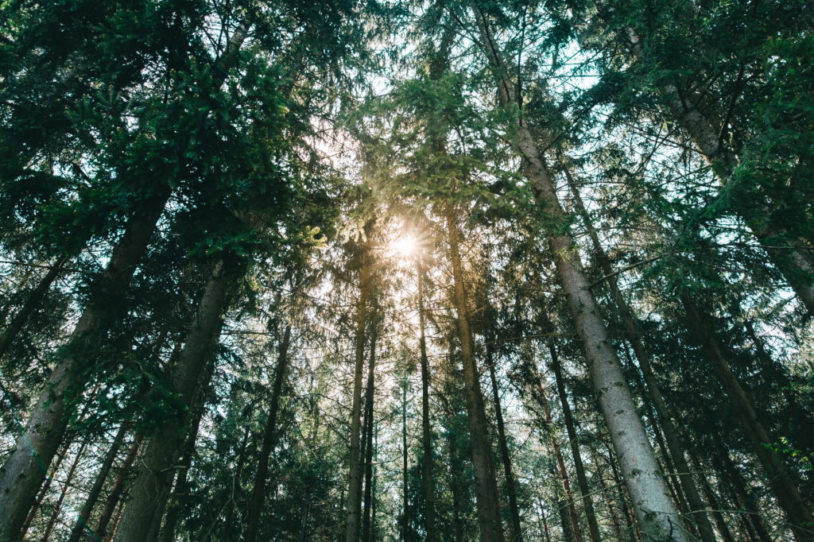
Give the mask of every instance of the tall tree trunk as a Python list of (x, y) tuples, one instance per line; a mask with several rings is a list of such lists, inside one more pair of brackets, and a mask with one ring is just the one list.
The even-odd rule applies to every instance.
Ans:
[(127, 432), (126, 424), (122, 423), (119, 428), (104, 458), (100, 469), (96, 477), (93, 485), (77, 518), (76, 523), (69, 536), (68, 542), (78, 542), (82, 534), (88, 526), (88, 522), (94, 507), (102, 490), (115, 460), (118, 454)]
[(706, 313), (702, 312), (687, 290), (683, 290), (680, 295), (688, 317), (688, 322), (703, 350), (705, 357), (711, 364), (713, 371), (721, 384), (746, 437), (764, 469), (768, 479), (768, 483), (789, 520), (792, 531), (799, 542), (814, 542), (814, 516), (808, 508), (798, 489), (794, 480), (782, 460), (769, 446), (773, 442), (768, 432), (760, 421), (752, 402), (730, 369), (727, 348), (716, 337), (714, 324)]
[(29, 294), (21, 308), (16, 312), (11, 321), (6, 327), (0, 335), (0, 359), (4, 356), (16, 336), (23, 328), (30, 315), (39, 307), (43, 299), (49, 290), (52, 284), (59, 275), (68, 259), (68, 256), (60, 256), (49, 269), (46, 274), (42, 277), (34, 290)]
[(54, 369), (30, 414), (27, 427), (17, 440), (15, 448), (0, 470), (0, 515), (4, 520), (0, 525), (0, 542), (7, 542), (16, 538), (52, 458), (67, 428), (70, 413), (67, 394), (83, 389), (82, 370), (94, 361), (86, 359), (94, 348), (94, 339), (108, 323), (119, 304), (110, 302), (126, 289), (138, 263), (145, 251), (157, 220), (163, 209), (170, 189), (162, 187), (139, 209), (132, 214), (126, 227), (125, 234), (114, 249), (107, 267), (97, 281), (90, 299), (75, 327), (67, 344), (61, 349), (62, 356)]
[(473, 350), (473, 341), (470, 327), (467, 301), (461, 260), (459, 252), (459, 230), (454, 211), (450, 206), (446, 213), (446, 222), (450, 255), (453, 271), (454, 297), (461, 350), (472, 458), (475, 476), (476, 499), (480, 532), (480, 541), (485, 542), (500, 542), (504, 541), (497, 486), (491, 448), (488, 438), (488, 428), (479, 377)]
[[(355, 363), (353, 380), (349, 462), (349, 478), (345, 510), (347, 517), (345, 528), (345, 542), (358, 542), (361, 524), (361, 507), (362, 471), (360, 447), (361, 401), (362, 378), (364, 365), (365, 335), (368, 318), (368, 304), (370, 300), (372, 287), (372, 255), (367, 239), (361, 249), (360, 288), (356, 311)], [(366, 235), (369, 239), (375, 220), (369, 220), (365, 226)]]
[[(593, 462), (597, 470), (596, 478), (599, 483), (604, 501), (607, 505), (609, 514), (614, 530), (615, 540), (621, 541), (625, 538), (622, 532), (622, 528), (618, 518), (618, 514), (614, 505), (614, 499), (609, 490), (602, 474), (599, 469), (598, 453), (590, 447), (589, 448), (592, 453)], [(623, 501), (617, 504), (626, 512), (626, 505)]]
[(618, 494), (619, 502), (623, 512), (630, 541), (633, 542), (641, 539), (640, 533), (632, 517), (632, 508), (629, 497), (626, 492), (625, 488), (618, 471), (615, 458), (609, 446), (608, 448), (608, 462), (614, 482)]
[(601, 542), (601, 537), (583, 465), (573, 417), (567, 397), (558, 355), (556, 349), (553, 344), (549, 343), (549, 349), (552, 361), (552, 367), (555, 377), (557, 390), (562, 408), (577, 478), (589, 528), (590, 537), (593, 542)]
[(425, 506), (425, 526), (427, 542), (436, 542), (437, 536), (435, 529), (435, 505), (433, 471), (433, 459), (430, 408), (430, 373), (425, 334), (426, 318), (424, 303), (424, 277), (423, 258), (420, 253), (417, 272), (418, 292), (419, 332), (419, 342), (422, 389), (422, 440), (423, 454), (422, 477)]
[(36, 514), (41, 508), (43, 502), (48, 492), (56, 474), (65, 458), (72, 442), (69, 438), (67, 443), (63, 444), (61, 452), (57, 455), (57, 459), (51, 467), (50, 474), (45, 480), (41, 487), (37, 496), (35, 504), (31, 507), (21, 528), (19, 538), (24, 540)]
[[(618, 285), (617, 277), (613, 270), (610, 259), (602, 246), (590, 216), (585, 206), (573, 177), (567, 165), (561, 160), (565, 176), (577, 210), (589, 235), (596, 260), (605, 278), (613, 301), (618, 313), (627, 339), (631, 345), (638, 361), (646, 384), (644, 388), (658, 416), (658, 420), (661, 424), (669, 453), (664, 455), (667, 461), (672, 459), (684, 494), (688, 501), (689, 508), (693, 513), (691, 522), (697, 525), (700, 537), (705, 542), (715, 542), (715, 536), (706, 513), (706, 506), (700, 496), (685, 457), (680, 434), (671, 417), (671, 412), (663, 398), (651, 364), (651, 357), (643, 342), (641, 329)], [(653, 418), (655, 431), (659, 434), (655, 418)]]
[(408, 480), (408, 458), (407, 435), (407, 380), (405, 372), (402, 382), (402, 472), (402, 495), (403, 499), (402, 508), (402, 541), (407, 542), (409, 529), (409, 503)]
[(279, 348), (277, 364), (268, 414), (251, 498), (248, 513), (248, 520), (245, 535), (245, 542), (255, 542), (258, 534), (261, 514), (266, 495), (266, 479), (268, 472), (268, 463), (270, 454), (277, 440), (276, 420), (280, 401), (289, 363), (288, 349), (290, 344), (291, 330), (290, 324), (286, 324)]
[(731, 497), (737, 508), (737, 512), (744, 521), (746, 529), (755, 529), (751, 539), (761, 542), (769, 542), (773, 539), (758, 508), (755, 506), (753, 493), (748, 491), (742, 476), (730, 459), (728, 452), (724, 449), (720, 449), (712, 454), (712, 459), (726, 486), (730, 488), (732, 492)]
[(362, 541), (367, 542), (371, 540), (372, 533), (371, 524), (372, 504), (375, 497), (372, 486), (373, 478), (373, 432), (375, 423), (374, 416), (376, 343), (378, 336), (378, 325), (375, 318), (370, 340), (370, 360), (368, 366), (368, 373), (365, 397), (365, 428), (363, 458), (365, 467), (364, 502), (362, 533)]
[(557, 436), (554, 431), (554, 423), (549, 404), (544, 389), (540, 383), (542, 380), (535, 369), (529, 365), (530, 372), (533, 388), (533, 396), (543, 410), (547, 436), (551, 445), (556, 459), (559, 477), (566, 502), (561, 504), (560, 508), (562, 512), (566, 506), (570, 522), (568, 539), (577, 542), (583, 542), (583, 538), (575, 503), (564, 459)]
[(506, 482), (506, 489), (509, 499), (510, 517), (509, 542), (522, 542), (522, 534), (516, 494), (515, 481), (505, 433), (505, 427), (502, 409), (500, 399), (500, 392), (496, 378), (492, 348), (491, 345), (486, 345), (486, 357), (491, 383), (495, 407), (499, 443)]
[[(184, 427), (189, 425), (189, 414), (182, 413), (177, 417), (170, 418), (158, 428), (145, 451), (138, 474), (134, 483), (115, 538), (116, 542), (135, 542), (143, 539), (143, 526), (150, 525), (163, 510), (175, 472), (174, 467), (183, 444)], [(170, 385), (184, 405), (192, 406), (199, 388), (209, 384), (200, 381), (199, 375), (205, 371), (206, 364), (220, 333), (223, 315), (227, 307), (227, 290), (233, 276), (226, 271), (223, 258), (213, 263), (211, 273), (198, 306), (197, 312), (187, 334), (186, 342), (170, 377)]]
[(125, 457), (118, 475), (105, 502), (105, 506), (100, 516), (95, 532), (98, 538), (104, 540), (107, 527), (117, 508), (120, 504), (123, 505), (123, 501), (122, 497), (126, 488), (128, 478), (133, 464), (136, 458), (142, 442), (142, 436), (137, 436), (131, 444)]
[[(737, 209), (755, 236), (761, 243), (777, 268), (781, 271), (810, 314), (814, 314), (814, 256), (809, 245), (804, 240), (791, 238), (786, 230), (771, 223), (772, 208), (764, 204), (759, 210), (759, 216), (747, 209)], [(662, 85), (659, 90), (663, 101), (679, 124), (689, 135), (699, 152), (703, 156), (722, 185), (727, 185), (727, 189), (731, 193), (740, 187), (730, 185), (730, 178), (739, 162), (738, 156), (725, 142), (724, 133), (709, 116), (699, 109), (694, 100), (674, 84), (668, 83)], [(640, 59), (643, 53), (641, 39), (631, 27), (628, 31), (632, 51), (635, 57)]]
[(453, 507), (454, 540), (457, 542), (464, 542), (465, 538), (465, 531), (464, 522), (462, 516), (462, 509), (464, 505), (464, 498), (462, 494), (460, 480), (460, 469), (456, 468), (459, 463), (459, 453), (452, 432), (448, 430), (447, 435), (447, 450), (449, 459), (450, 473), (450, 492), (452, 493)]
[[(599, 308), (580, 263), (576, 244), (567, 229), (568, 218), (559, 201), (553, 180), (531, 133), (521, 118), (517, 116), (512, 141), (522, 160), (524, 174), (535, 189), (538, 202), (547, 224), (549, 250), (554, 258), (558, 276), (563, 287), (578, 336), (583, 346), (596, 395), (611, 435), (642, 533), (648, 541), (686, 541), (679, 515), (670, 498), (667, 486), (647, 437), (642, 421), (638, 416), (618, 358), (611, 345), (607, 329), (601, 317)], [(475, 3), (473, 10), (477, 20), (484, 51), (497, 79), (500, 104), (511, 112), (517, 94), (514, 84), (505, 76), (509, 72), (495, 43), (485, 15)]]
[(696, 472), (701, 473), (701, 480), (702, 488), (712, 509), (712, 515), (719, 533), (725, 542), (736, 542), (722, 514), (722, 507), (712, 488), (707, 480), (706, 476), (694, 455), (690, 453), (690, 460)]
[(42, 542), (48, 541), (60, 515), (63, 501), (72, 482), (75, 473), (90, 437), (86, 437), (83, 441), (71, 466), (68, 472), (61, 491), (43, 535)]

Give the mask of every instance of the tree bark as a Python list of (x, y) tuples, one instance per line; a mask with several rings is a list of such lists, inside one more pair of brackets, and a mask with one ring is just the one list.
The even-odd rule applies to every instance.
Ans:
[(607, 283), (611, 297), (617, 309), (625, 335), (632, 347), (641, 369), (646, 384), (644, 388), (658, 416), (658, 420), (661, 424), (669, 453), (664, 455), (666, 459), (674, 462), (682, 490), (688, 501), (689, 509), (694, 513), (691, 522), (697, 526), (701, 540), (705, 542), (715, 542), (715, 536), (706, 513), (706, 506), (699, 494), (685, 457), (679, 431), (672, 421), (671, 412), (663, 398), (651, 364), (651, 357), (643, 342), (641, 329), (620, 289), (609, 258), (602, 245), (572, 175), (565, 163), (561, 162), (565, 176), (577, 210), (581, 217), (591, 240), (594, 254)]
[(105, 502), (105, 506), (101, 514), (95, 531), (98, 538), (104, 540), (106, 539), (105, 532), (110, 521), (119, 505), (124, 493), (132, 466), (136, 458), (143, 438), (139, 436), (134, 439), (129, 448), (118, 475)]
[[(157, 430), (145, 452), (115, 537), (116, 542), (137, 542), (143, 539), (143, 526), (152, 525), (156, 515), (163, 510), (175, 472), (174, 465), (182, 448), (184, 429), (190, 422), (188, 413), (182, 413), (178, 416), (170, 418)], [(222, 317), (227, 307), (227, 290), (232, 277), (226, 272), (223, 258), (214, 263), (195, 316), (187, 335), (186, 342), (170, 377), (171, 387), (185, 405), (192, 406), (199, 387), (208, 384), (200, 382), (199, 375), (203, 372), (213, 347), (219, 336), (222, 324)]]
[(68, 542), (78, 542), (82, 534), (88, 526), (88, 522), (94, 507), (103, 488), (115, 460), (118, 454), (127, 432), (126, 424), (122, 423), (119, 428), (105, 456), (100, 469), (96, 477), (93, 485), (77, 518), (76, 523), (69, 536)]
[(721, 384), (746, 437), (764, 469), (768, 479), (768, 483), (789, 520), (791, 529), (798, 542), (814, 542), (814, 516), (808, 508), (798, 489), (794, 480), (782, 460), (769, 446), (773, 442), (768, 432), (760, 421), (752, 402), (730, 369), (726, 348), (714, 334), (715, 327), (709, 316), (701, 311), (687, 290), (683, 290), (680, 296), (689, 320), (689, 325), (701, 346), (706, 359), (710, 362), (714, 373)]
[[(355, 363), (352, 396), (348, 489), (345, 506), (347, 517), (345, 528), (345, 542), (358, 542), (361, 524), (361, 505), (362, 471), (360, 448), (361, 401), (362, 376), (364, 367), (365, 333), (368, 317), (368, 305), (371, 296), (372, 282), (372, 255), (367, 239), (361, 248), (360, 289), (357, 303), (355, 349)], [(365, 226), (365, 231), (368, 237), (374, 225), (375, 220), (369, 220)]]
[(548, 345), (552, 361), (552, 367), (555, 377), (556, 385), (563, 412), (578, 483), (588, 523), (590, 535), (592, 542), (601, 542), (601, 537), (583, 465), (574, 422), (566, 392), (558, 355), (553, 343)]
[(365, 397), (365, 428), (363, 457), (365, 469), (364, 478), (364, 503), (362, 533), (362, 540), (366, 542), (372, 542), (371, 514), (375, 497), (373, 490), (373, 435), (375, 422), (374, 417), (376, 343), (378, 336), (378, 323), (374, 320), (370, 341), (370, 358), (368, 366), (368, 373)]
[(75, 473), (90, 437), (86, 437), (83, 441), (71, 466), (68, 472), (58, 499), (45, 530), (42, 538), (42, 542), (47, 542), (52, 533), (61, 512), (62, 504), (72, 481)]
[(60, 256), (40, 280), (36, 287), (28, 296), (23, 305), (14, 315), (11, 321), (0, 336), (0, 359), (4, 356), (10, 346), (17, 335), (23, 328), (29, 317), (40, 305), (42, 300), (50, 289), (52, 284), (59, 275), (68, 259), (68, 256)]
[[(814, 314), (814, 257), (811, 253), (811, 247), (801, 240), (790, 238), (788, 232), (774, 227), (771, 223), (772, 209), (767, 205), (760, 208), (761, 220), (743, 209), (738, 209), (755, 236), (759, 240), (777, 268), (781, 271), (810, 314)], [(739, 163), (739, 157), (725, 142), (720, 128), (716, 128), (715, 124), (676, 84), (668, 83), (662, 85), (659, 90), (663, 101), (679, 124), (687, 133), (718, 179), (730, 192), (738, 189), (730, 184), (730, 177)], [(641, 59), (643, 54), (640, 37), (631, 27), (628, 32), (633, 54), (637, 59)]]
[(495, 372), (492, 347), (488, 344), (486, 347), (486, 354), (487, 364), (490, 376), (493, 396), (495, 404), (496, 418), (499, 444), (506, 482), (506, 490), (509, 499), (510, 517), (509, 542), (522, 542), (522, 534), (516, 494), (515, 481), (505, 433), (505, 427), (500, 399), (500, 393)]
[(402, 505), (402, 541), (407, 542), (409, 529), (409, 504), (408, 481), (408, 459), (407, 436), (407, 379), (405, 373), (401, 384), (402, 390), (402, 496), (403, 500)]
[(270, 454), (277, 440), (276, 420), (283, 387), (288, 369), (289, 360), (288, 351), (291, 334), (291, 324), (286, 324), (283, 336), (279, 346), (278, 358), (270, 403), (254, 484), (248, 512), (248, 520), (245, 535), (245, 542), (255, 542), (258, 534), (261, 513), (266, 495), (266, 479), (268, 472), (268, 463)]
[(429, 397), (430, 395), (430, 372), (426, 346), (425, 328), (426, 324), (426, 319), (424, 303), (424, 272), (422, 255), (420, 253), (417, 272), (418, 292), (419, 332), (419, 343), (422, 387), (422, 441), (423, 453), (422, 476), (425, 505), (425, 526), (427, 542), (436, 542), (437, 536), (435, 530), (435, 505), (433, 471), (433, 456)]
[(461, 350), (472, 458), (475, 476), (475, 491), (480, 531), (480, 541), (485, 542), (500, 542), (504, 540), (497, 487), (483, 399), (474, 353), (462, 267), (459, 251), (459, 232), (454, 210), (450, 206), (446, 213), (446, 222), (450, 255), (453, 271), (454, 299)]
[(50, 474), (45, 480), (38, 493), (35, 504), (31, 507), (21, 528), (19, 538), (24, 540), (36, 514), (40, 509), (53, 481), (56, 474), (65, 458), (72, 443), (69, 438), (67, 443), (63, 444), (61, 453), (57, 454), (57, 459), (51, 467)]
[(93, 349), (93, 339), (113, 316), (118, 303), (111, 303), (128, 285), (138, 263), (145, 251), (155, 225), (169, 195), (169, 189), (162, 187), (131, 215), (123, 237), (113, 251), (109, 263), (95, 285), (89, 302), (79, 319), (67, 344), (62, 349), (62, 355), (31, 412), (26, 430), (19, 436), (14, 450), (0, 469), (0, 516), (5, 519), (0, 525), (0, 542), (7, 542), (16, 538), (46, 471), (67, 428), (70, 415), (68, 396), (82, 389), (81, 375), (85, 367), (94, 361), (85, 359)]
[[(517, 117), (511, 141), (522, 158), (524, 174), (536, 191), (537, 200), (547, 224), (549, 248), (573, 318), (576, 330), (584, 349), (595, 392), (611, 435), (642, 533), (647, 541), (664, 541), (687, 542), (679, 516), (670, 498), (667, 486), (647, 437), (642, 421), (638, 416), (618, 358), (610, 343), (608, 332), (579, 260), (575, 242), (567, 230), (567, 217), (559, 201), (552, 178), (529, 130), (521, 118)], [(497, 79), (499, 98), (502, 106), (511, 112), (516, 93), (514, 85), (506, 77), (507, 70), (494, 41), (485, 14), (475, 5), (473, 9), (487, 58)]]

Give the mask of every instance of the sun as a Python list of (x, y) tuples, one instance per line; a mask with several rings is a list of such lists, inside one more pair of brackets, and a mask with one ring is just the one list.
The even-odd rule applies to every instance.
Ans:
[(392, 245), (393, 251), (401, 257), (407, 259), (415, 253), (417, 245), (417, 241), (415, 237), (411, 235), (403, 235), (394, 240)]

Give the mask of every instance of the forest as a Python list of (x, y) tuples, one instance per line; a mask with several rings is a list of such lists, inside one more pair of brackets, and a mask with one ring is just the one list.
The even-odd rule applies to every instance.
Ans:
[(428, 542), (814, 542), (814, 3), (801, 0), (0, 0), (0, 541), (133, 542), (381, 541)]

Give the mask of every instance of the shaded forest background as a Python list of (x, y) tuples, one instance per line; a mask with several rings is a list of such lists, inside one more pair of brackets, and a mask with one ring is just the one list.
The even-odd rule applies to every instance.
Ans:
[(548, 0), (408, 2), (213, 0), (2, 0), (0, 26), (0, 540), (192, 541), (323, 540), (649, 542), (814, 540), (814, 334), (814, 8), (802, 0)]

